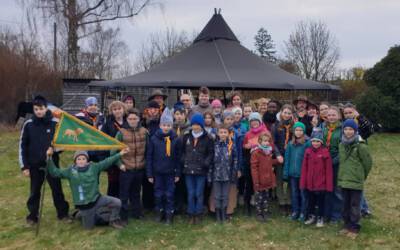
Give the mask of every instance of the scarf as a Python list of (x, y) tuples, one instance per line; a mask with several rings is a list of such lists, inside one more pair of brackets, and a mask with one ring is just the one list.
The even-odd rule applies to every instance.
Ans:
[(258, 127), (256, 128), (252, 128), (251, 127), (250, 132), (255, 135), (259, 134), (259, 133), (264, 131), (265, 130), (265, 126), (266, 125), (262, 124)]
[(333, 124), (328, 124), (327, 126), (328, 130), (326, 142), (326, 146), (329, 148), (331, 140), (332, 135), (334, 130), (338, 127), (339, 123), (340, 122), (337, 122)]
[(357, 133), (355, 134), (350, 138), (348, 138), (343, 134), (342, 133), (341, 142), (346, 145), (350, 145), (356, 142), (358, 142), (358, 135)]
[(258, 148), (261, 149), (266, 155), (270, 155), (272, 152), (272, 147), (270, 146), (264, 146), (260, 144), (259, 143)]

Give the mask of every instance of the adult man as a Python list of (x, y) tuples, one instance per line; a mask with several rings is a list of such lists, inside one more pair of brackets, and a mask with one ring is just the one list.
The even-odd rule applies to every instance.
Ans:
[(163, 112), (166, 106), (165, 103), (165, 101), (168, 97), (169, 96), (165, 94), (159, 89), (155, 89), (149, 97), (147, 102), (156, 101), (160, 108), (160, 115)]
[(192, 99), (190, 95), (188, 94), (182, 94), (180, 97), (180, 101), (183, 103), (187, 117), (191, 116), (192, 112)]

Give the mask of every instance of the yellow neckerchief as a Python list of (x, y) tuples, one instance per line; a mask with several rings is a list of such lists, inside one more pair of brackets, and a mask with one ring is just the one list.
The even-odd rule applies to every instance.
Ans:
[(171, 143), (170, 136), (165, 136), (167, 137), (164, 137), (166, 145), (166, 156), (170, 157), (171, 155)]
[(338, 124), (337, 122), (333, 124), (328, 124), (327, 126), (328, 130), (326, 142), (327, 147), (331, 146), (330, 145), (332, 135), (334, 130), (337, 128)]
[(234, 131), (230, 131), (229, 135), (228, 144), (228, 155), (231, 155), (232, 150), (233, 146), (233, 143)]

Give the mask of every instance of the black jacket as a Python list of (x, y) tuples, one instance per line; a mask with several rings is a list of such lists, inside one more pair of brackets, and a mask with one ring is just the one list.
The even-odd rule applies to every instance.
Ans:
[[(146, 159), (146, 171), (147, 177), (153, 177), (157, 175), (173, 175), (179, 178), (180, 174), (179, 149), (178, 138), (175, 133), (171, 130), (169, 134), (164, 134), (159, 128), (155, 133), (150, 139), (148, 146), (147, 144)], [(169, 136), (171, 141), (170, 150), (170, 155), (169, 158), (166, 154), (166, 144), (165, 137)]]
[(204, 130), (203, 134), (198, 139), (196, 146), (194, 146), (194, 138), (191, 130), (184, 134), (182, 139), (181, 154), (181, 159), (183, 166), (183, 173), (193, 175), (202, 175), (207, 176), (211, 162), (214, 155), (214, 151), (213, 142), (212, 138)]
[(34, 115), (32, 119), (27, 120), (23, 126), (21, 133), (19, 147), (19, 159), (21, 170), (32, 168), (36, 168), (46, 166), (46, 153), (47, 149), (51, 146), (51, 142), (54, 135), (57, 122), (53, 117), (51, 111), (47, 111), (47, 112), (44, 118), (39, 118)]

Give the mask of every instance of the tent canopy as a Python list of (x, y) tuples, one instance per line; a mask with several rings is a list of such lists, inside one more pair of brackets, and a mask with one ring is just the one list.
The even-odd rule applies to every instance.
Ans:
[(241, 45), (235, 35), (225, 21), (220, 13), (216, 12), (194, 41), (192, 45), (173, 57), (168, 59), (162, 63), (153, 67), (147, 71), (136, 74), (125, 78), (106, 81), (92, 81), (89, 86), (98, 86), (114, 88), (117, 87), (138, 87), (193, 88), (204, 86), (211, 88), (236, 89), (257, 89), (280, 90), (338, 90), (338, 86), (303, 79), (296, 75), (286, 72), (275, 65), (265, 61)]

